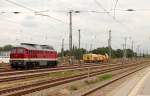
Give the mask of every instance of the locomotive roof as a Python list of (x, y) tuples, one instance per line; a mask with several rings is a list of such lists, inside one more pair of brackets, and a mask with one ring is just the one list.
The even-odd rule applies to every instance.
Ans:
[(34, 44), (26, 43), (22, 43), (18, 46), (15, 47), (21, 47), (26, 48), (30, 50), (46, 50), (44, 51), (54, 50), (54, 48), (52, 46), (48, 45), (42, 45)]

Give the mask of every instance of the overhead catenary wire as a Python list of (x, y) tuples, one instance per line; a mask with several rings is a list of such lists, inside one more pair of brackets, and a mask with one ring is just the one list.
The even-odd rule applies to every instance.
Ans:
[(97, 5), (106, 12), (106, 14), (112, 18), (115, 22), (121, 25), (122, 25), (123, 28), (128, 31), (132, 31), (132, 30), (128, 28), (125, 24), (117, 20), (115, 19), (117, 18), (113, 18), (115, 17), (110, 14), (109, 15), (109, 11), (103, 7), (103, 6), (98, 0), (94, 0)]
[[(30, 11), (36, 14), (35, 15), (41, 15), (41, 16), (45, 16), (56, 21), (67, 24), (68, 23), (61, 20), (46, 14), (41, 13), (43, 12), (43, 11), (38, 11), (23, 5), (23, 4), (19, 4), (19, 3), (10, 0), (4, 0), (12, 4), (25, 9), (27, 10)], [(44, 11), (45, 12), (45, 11)], [(21, 12), (20, 13), (21, 13)]]
[[(38, 11), (23, 5), (24, 4), (20, 4), (16, 2), (9, 0), (4, 0), (6, 1), (17, 6), (25, 9), (35, 13), (35, 15), (39, 15), (48, 17), (49, 18), (57, 21), (68, 25), (70, 23), (68, 22), (62, 21), (62, 20), (51, 16), (46, 14), (44, 14), (40, 11)], [(100, 13), (104, 13), (103, 12), (93, 11), (85, 11), (88, 12)], [(74, 30), (79, 29), (78, 27), (74, 26), (72, 26), (76, 28), (76, 29)], [(85, 29), (81, 28), (80, 29), (84, 30)], [(73, 28), (73, 29), (74, 29), (75, 28)]]
[(116, 0), (111, 0), (112, 4), (110, 10), (113, 10), (115, 3)]
[[(24, 4), (20, 4), (16, 2), (9, 0), (4, 0), (19, 7), (21, 7), (27, 10), (31, 11), (35, 13), (35, 15), (39, 15), (48, 17), (54, 20), (67, 24), (69, 24), (69, 22), (66, 22), (59, 19), (46, 14), (41, 13), (46, 11), (33, 10), (35, 9), (33, 9), (28, 7), (23, 5)], [(103, 12), (92, 10), (80, 10), (82, 11), (78, 10), (81, 12), (87, 12), (100, 13), (105, 13), (107, 12)], [(47, 12), (50, 10), (46, 10)], [(109, 13), (108, 11), (107, 13)]]
[[(120, 9), (116, 8), (115, 10), (118, 11), (142, 11), (140, 12), (150, 11), (150, 9)], [(109, 11), (114, 11), (112, 10), (111, 10)]]
[(118, 2), (118, 0), (116, 0), (116, 2), (114, 8), (114, 19), (116, 14), (116, 9)]
[(23, 5), (10, 0), (4, 0), (6, 1), (17, 6), (25, 9), (31, 11), (35, 13), (35, 15), (40, 15), (48, 17), (54, 20), (56, 20), (63, 23), (67, 23), (61, 20), (56, 18), (49, 15), (44, 14), (40, 11), (35, 10), (31, 8), (27, 7)]
[(109, 11), (106, 10), (101, 3), (100, 3), (96, 0), (94, 0), (97, 5), (101, 8), (108, 14), (109, 14)]
[[(63, 23), (68, 24), (70, 23), (66, 22), (65, 22), (59, 19), (46, 14), (44, 14), (41, 12), (30, 8), (23, 5), (10, 0), (4, 0), (15, 5), (26, 9), (27, 10), (31, 11), (35, 13), (35, 15), (39, 15), (48, 17), (54, 20), (56, 20)], [(83, 11), (83, 12), (87, 12), (100, 13), (106, 13), (110, 16), (117, 22), (121, 24), (122, 25), (124, 25), (119, 22), (120, 21), (115, 20), (116, 19), (109, 14), (110, 12), (105, 9), (102, 5), (103, 4), (101, 4), (96, 0), (95, 1), (104, 11), (105, 12), (93, 11)], [(82, 10), (80, 11), (82, 12)], [(74, 27), (74, 26), (73, 25), (73, 27)]]
[(21, 7), (30, 11), (31, 11), (35, 12), (36, 11), (32, 9), (23, 5), (22, 5), (10, 0), (4, 0), (15, 5)]
[[(24, 8), (30, 11), (35, 13), (37, 15), (45, 16), (50, 18), (54, 20), (57, 20), (58, 21), (66, 24), (68, 24), (68, 22), (65, 22), (59, 19), (46, 14), (43, 14), (42, 12), (32, 9), (30, 7), (27, 7), (23, 5), (18, 3), (16, 4), (16, 2), (10, 0), (6, 0), (8, 2), (12, 3), (12, 4), (15, 4), (17, 6)], [(125, 27), (125, 25), (117, 20), (115, 18), (109, 14), (111, 12), (107, 11), (101, 4), (99, 4), (103, 10), (105, 11), (104, 13), (108, 14), (110, 16), (113, 18), (113, 20), (115, 20), (118, 23), (122, 25)], [(89, 11), (89, 12), (93, 12), (94, 13), (95, 12), (95, 13), (101, 13), (97, 11)], [(97, 0), (95, 0), (96, 2)], [(127, 29), (127, 26), (126, 29)], [(82, 11), (82, 10), (81, 11)], [(84, 12), (84, 11), (83, 11)], [(87, 11), (88, 12), (88, 11)]]
[[(109, 13), (109, 12), (97, 10), (77, 10), (77, 12), (82, 13), (86, 12), (87, 13)], [(51, 10), (54, 12), (65, 12), (65, 13), (69, 11), (67, 10)]]

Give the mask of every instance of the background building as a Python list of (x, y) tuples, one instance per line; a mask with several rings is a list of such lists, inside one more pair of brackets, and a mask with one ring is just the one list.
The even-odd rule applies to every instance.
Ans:
[(0, 51), (0, 63), (9, 63), (10, 53), (10, 51)]

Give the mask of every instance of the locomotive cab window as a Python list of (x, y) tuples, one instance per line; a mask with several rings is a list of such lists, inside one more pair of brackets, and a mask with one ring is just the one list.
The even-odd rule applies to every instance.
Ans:
[(20, 53), (24, 53), (24, 49), (20, 48), (17, 50), (17, 53), (22, 54)]
[(16, 49), (12, 49), (11, 52), (12, 53), (16, 53)]

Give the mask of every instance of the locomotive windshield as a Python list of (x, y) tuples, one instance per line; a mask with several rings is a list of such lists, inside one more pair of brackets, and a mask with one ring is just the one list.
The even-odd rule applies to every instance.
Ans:
[(17, 50), (17, 53), (21, 54), (24, 53), (24, 49), (20, 48)]
[(20, 54), (24, 53), (24, 49), (22, 48), (16, 48), (12, 49), (11, 53), (16, 53)]
[(12, 49), (11, 52), (12, 53), (16, 53), (16, 49)]

